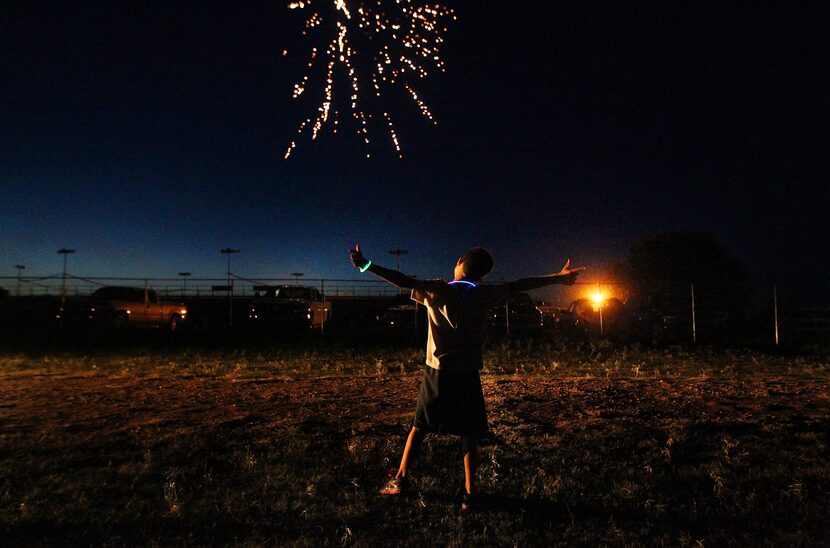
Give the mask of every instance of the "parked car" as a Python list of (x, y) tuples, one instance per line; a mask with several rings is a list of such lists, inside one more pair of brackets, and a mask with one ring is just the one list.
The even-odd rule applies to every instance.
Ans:
[(490, 326), (494, 334), (514, 333), (527, 334), (539, 331), (543, 324), (542, 312), (537, 308), (532, 299), (527, 293), (520, 292), (518, 293), (511, 293), (506, 301), (494, 307), (490, 312)]
[(377, 318), (381, 326), (388, 331), (413, 334), (418, 333), (425, 333), (427, 328), (428, 323), (426, 311), (426, 307), (419, 305), (411, 299), (408, 292), (395, 298), (385, 310)]
[(564, 308), (553, 305), (544, 301), (536, 303), (536, 307), (540, 312), (542, 316), (542, 325), (546, 328), (551, 328), (555, 327), (564, 321), (569, 321), (567, 308)]
[(279, 286), (260, 286), (256, 288), (258, 295), (250, 304), (248, 314), (249, 321), (261, 325), (296, 326), (321, 327), (330, 319), (332, 310), (331, 303), (324, 300), (319, 290), (308, 286), (283, 285)]
[(13, 338), (22, 334), (48, 333), (56, 331), (59, 327), (61, 315), (60, 298), (53, 295), (27, 295), (19, 297), (9, 297), (5, 299), (0, 299), (0, 329), (3, 335), (9, 335)]
[(129, 287), (109, 286), (97, 290), (81, 303), (81, 310), (88, 320), (104, 324), (119, 329), (129, 326), (152, 327), (161, 327), (174, 331), (178, 330), (187, 317), (188, 311), (186, 306), (181, 303), (172, 303), (162, 302), (154, 290)]

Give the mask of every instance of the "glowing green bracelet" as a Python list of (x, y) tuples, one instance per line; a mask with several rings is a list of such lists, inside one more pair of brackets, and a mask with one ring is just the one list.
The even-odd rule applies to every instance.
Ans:
[(369, 259), (365, 266), (359, 268), (359, 271), (362, 273), (366, 272), (366, 270), (368, 270), (372, 263), (371, 259), (370, 261)]

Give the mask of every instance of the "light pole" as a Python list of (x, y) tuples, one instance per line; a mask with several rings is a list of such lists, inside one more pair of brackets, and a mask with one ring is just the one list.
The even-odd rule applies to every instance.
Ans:
[(291, 272), (290, 275), (296, 279), (294, 280), (297, 280), (302, 277), (304, 276), (304, 272)]
[[(388, 250), (390, 254), (396, 257), (397, 261), (397, 265), (396, 270), (400, 271), (401, 256), (408, 254), (408, 250), (399, 248), (397, 249)], [(399, 289), (399, 293), (403, 293), (403, 288)]]
[(187, 277), (191, 276), (191, 272), (179, 272), (178, 275), (182, 277), (183, 281), (182, 290), (182, 297), (183, 299), (186, 293), (186, 285)]
[(61, 295), (59, 312), (60, 330), (63, 331), (64, 325), (64, 314), (66, 299), (66, 285), (67, 263), (67, 259), (68, 255), (77, 252), (73, 249), (62, 248), (56, 252), (63, 256), (62, 284), (61, 287)]
[(231, 264), (231, 254), (239, 253), (240, 249), (228, 248), (220, 249), (220, 253), (227, 255), (227, 281), (229, 300), (229, 327), (232, 327), (233, 317), (233, 287), (231, 279), (231, 272), (230, 268)]
[(15, 295), (18, 297), (20, 296), (21, 282), (21, 278), (22, 270), (26, 269), (25, 265), (22, 265), (18, 264), (13, 266), (17, 269), (18, 274), (17, 275), (17, 282)]
[(393, 250), (389, 250), (389, 253), (397, 258), (397, 270), (400, 271), (400, 268), (401, 256), (404, 255), (408, 254), (408, 250), (404, 249), (391, 249)]

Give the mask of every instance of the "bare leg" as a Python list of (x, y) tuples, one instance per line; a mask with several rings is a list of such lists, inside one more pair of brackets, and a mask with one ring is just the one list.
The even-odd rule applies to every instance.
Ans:
[(425, 432), (413, 426), (408, 436), (403, 453), (400, 465), (395, 477), (388, 482), (380, 491), (380, 495), (399, 495), (407, 491), (408, 480), (407, 475), (409, 463), (416, 458), (418, 450), (425, 435)]
[(464, 454), (463, 458), (465, 473), (465, 489), (468, 494), (473, 494), (475, 487), (475, 476), (478, 463), (477, 460), (477, 446), (475, 438), (466, 438), (463, 440)]
[(410, 461), (414, 461), (417, 456), (418, 451), (425, 435), (425, 432), (413, 426), (408, 436), (403, 453), (400, 465), (396, 477), (406, 477)]

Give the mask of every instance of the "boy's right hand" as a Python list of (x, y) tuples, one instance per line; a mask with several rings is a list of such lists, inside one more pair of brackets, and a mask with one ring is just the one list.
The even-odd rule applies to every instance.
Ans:
[(560, 278), (563, 285), (573, 285), (576, 281), (576, 279), (580, 272), (581, 272), (587, 269), (585, 267), (575, 268), (570, 268), (570, 259), (568, 259), (565, 265), (562, 269), (556, 276)]
[(356, 268), (362, 268), (369, 262), (362, 253), (359, 244), (356, 244), (354, 249), (349, 250), (350, 259), (353, 264)]

